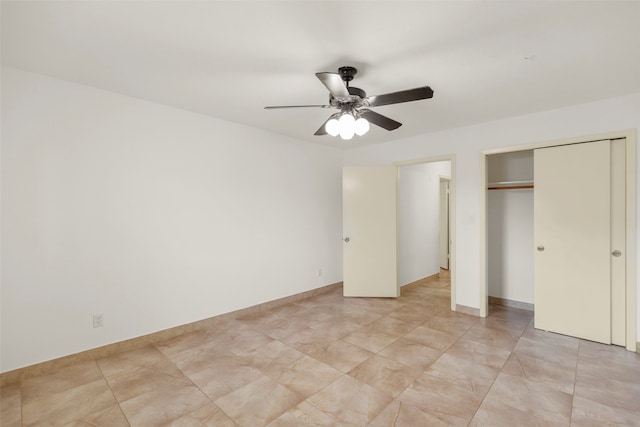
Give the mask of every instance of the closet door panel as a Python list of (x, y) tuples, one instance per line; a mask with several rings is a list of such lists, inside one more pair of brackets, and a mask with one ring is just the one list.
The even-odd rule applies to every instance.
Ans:
[(535, 327), (541, 329), (604, 343), (611, 343), (611, 319), (610, 254), (611, 218), (610, 191), (611, 185), (610, 140), (588, 143), (536, 149), (534, 153), (534, 246)]

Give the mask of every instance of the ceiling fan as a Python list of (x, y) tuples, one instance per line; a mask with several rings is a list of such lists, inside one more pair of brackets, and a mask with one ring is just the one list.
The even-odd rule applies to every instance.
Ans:
[(432, 98), (433, 90), (428, 86), (374, 96), (367, 96), (364, 90), (348, 85), (357, 73), (357, 69), (350, 66), (343, 66), (338, 69), (338, 73), (328, 72), (320, 72), (315, 74), (330, 92), (329, 105), (268, 106), (264, 109), (305, 108), (333, 108), (341, 110), (330, 116), (320, 128), (316, 131), (315, 135), (328, 135), (335, 136), (340, 135), (342, 139), (349, 140), (355, 135), (364, 135), (369, 129), (370, 122), (389, 131), (397, 129), (403, 124), (371, 110), (370, 107), (374, 107)]

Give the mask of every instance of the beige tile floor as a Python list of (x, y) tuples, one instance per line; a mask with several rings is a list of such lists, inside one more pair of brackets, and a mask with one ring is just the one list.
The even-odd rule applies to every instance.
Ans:
[(343, 298), (339, 292), (331, 292), (257, 314), (234, 319), (214, 329), (195, 332), (107, 358), (83, 363), (2, 388), (1, 426), (63, 425), (68, 426), (328, 426), (565, 426), (640, 425), (640, 355), (618, 348), (535, 330), (530, 311), (491, 306), (490, 317), (482, 319), (449, 311), (450, 283), (445, 279), (407, 289), (399, 299)]

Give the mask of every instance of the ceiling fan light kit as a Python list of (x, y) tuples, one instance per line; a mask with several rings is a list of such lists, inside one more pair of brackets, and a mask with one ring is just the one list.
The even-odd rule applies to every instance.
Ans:
[(366, 92), (360, 88), (348, 86), (357, 73), (357, 69), (350, 66), (345, 66), (338, 69), (338, 73), (326, 72), (315, 73), (318, 78), (330, 92), (329, 105), (268, 106), (264, 109), (301, 108), (336, 108), (341, 112), (331, 115), (314, 134), (318, 136), (324, 135), (339, 136), (344, 140), (351, 140), (354, 135), (363, 136), (369, 131), (371, 123), (389, 131), (397, 129), (403, 124), (369, 109), (371, 107), (401, 103), (431, 98), (433, 97), (433, 90), (428, 86), (380, 95), (367, 97)]
[(340, 135), (341, 138), (347, 140), (351, 139), (355, 135), (362, 136), (368, 132), (370, 128), (369, 122), (365, 118), (361, 117), (356, 113), (347, 111), (334, 114), (325, 122), (324, 129), (327, 134), (334, 137)]

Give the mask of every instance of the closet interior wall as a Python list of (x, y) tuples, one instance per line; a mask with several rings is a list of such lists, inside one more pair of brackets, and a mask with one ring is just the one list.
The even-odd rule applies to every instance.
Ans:
[(487, 156), (488, 190), (487, 204), (488, 222), (487, 234), (488, 278), (488, 297), (497, 298), (507, 303), (513, 303), (524, 308), (533, 308), (534, 296), (533, 270), (534, 266), (533, 237), (533, 193), (534, 189), (533, 162), (533, 150), (527, 150)]

